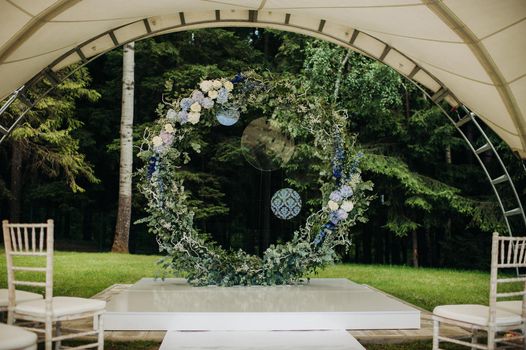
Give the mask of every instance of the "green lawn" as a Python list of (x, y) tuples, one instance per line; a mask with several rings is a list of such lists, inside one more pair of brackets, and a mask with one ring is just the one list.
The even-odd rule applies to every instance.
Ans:
[[(340, 264), (328, 268), (313, 277), (344, 277), (359, 283), (367, 284), (428, 310), (432, 310), (434, 306), (442, 304), (459, 303), (487, 303), (489, 283), (489, 274), (481, 272), (421, 268), (417, 269), (401, 266)], [(155, 263), (159, 257), (153, 256), (99, 253), (56, 252), (54, 262), (55, 268), (54, 289), (55, 295), (90, 297), (115, 283), (133, 283), (143, 277), (156, 276), (158, 270)], [(0, 287), (6, 287), (6, 271), (4, 254), (0, 251)]]
[[(489, 273), (469, 271), (458, 271), (443, 269), (414, 268), (398, 266), (339, 264), (319, 272), (315, 277), (325, 278), (332, 277), (344, 277), (359, 283), (367, 284), (428, 310), (432, 310), (435, 305), (457, 303), (488, 303)], [(132, 255), (105, 253), (59, 252), (55, 252), (54, 294), (59, 295), (89, 297), (116, 283), (133, 283), (143, 277), (156, 276), (158, 270), (156, 264), (157, 256)], [(418, 342), (404, 345), (370, 345), (367, 349), (376, 350), (405, 350), (430, 349), (430, 342)], [(107, 349), (155, 349), (156, 343), (137, 343), (132, 344), (107, 343)], [(0, 287), (6, 287), (5, 255), (0, 250)]]

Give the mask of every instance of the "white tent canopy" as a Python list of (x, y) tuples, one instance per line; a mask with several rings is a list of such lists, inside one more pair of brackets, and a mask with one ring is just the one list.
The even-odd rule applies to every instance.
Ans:
[(0, 0), (0, 100), (44, 70), (53, 73), (71, 64), (94, 57), (126, 42), (162, 33), (207, 27), (236, 26), (269, 27), (298, 32), (322, 38), (356, 50), (382, 61), (423, 86), (438, 98), (443, 98), (453, 105), (464, 104), (476, 113), (522, 157), (526, 159), (526, 0), (520, 0), (66, 0)]

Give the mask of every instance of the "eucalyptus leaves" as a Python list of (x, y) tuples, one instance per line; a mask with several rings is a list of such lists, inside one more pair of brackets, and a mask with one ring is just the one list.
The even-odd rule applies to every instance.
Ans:
[[(232, 80), (222, 79), (202, 81), (197, 89), (184, 98), (168, 97), (158, 108), (159, 119), (146, 136), (139, 156), (147, 163), (140, 172), (140, 189), (147, 199), (147, 211), (149, 215), (139, 221), (147, 224), (150, 232), (156, 236), (161, 251), (166, 255), (159, 263), (168, 270), (186, 272), (188, 281), (194, 285), (266, 285), (295, 283), (307, 274), (337, 259), (335, 248), (339, 246), (349, 247), (351, 243), (349, 229), (359, 221), (365, 221), (364, 213), (368, 206), (370, 198), (367, 194), (372, 184), (362, 181), (357, 165), (360, 157), (353, 149), (353, 138), (344, 134), (346, 120), (331, 111), (310, 109), (306, 111), (305, 106), (293, 103), (283, 92), (293, 95), (288, 83), (275, 79), (264, 79), (252, 74), (246, 78), (239, 75)], [(199, 145), (192, 143), (192, 134), (197, 132), (197, 124), (208, 127), (217, 126), (215, 115), (226, 109), (244, 112), (249, 104), (254, 102), (270, 107), (271, 120), (279, 124), (287, 124), (283, 117), (292, 110), (304, 114), (304, 118), (299, 125), (288, 124), (288, 128), (300, 128), (319, 148), (320, 160), (332, 171), (320, 173), (319, 183), (326, 205), (311, 214), (303, 227), (296, 231), (289, 242), (270, 246), (261, 257), (249, 255), (243, 251), (224, 250), (211, 240), (206, 233), (198, 232), (193, 226), (195, 208), (187, 207), (187, 196), (182, 182), (174, 178), (173, 174), (190, 160), (190, 152), (199, 152)]]

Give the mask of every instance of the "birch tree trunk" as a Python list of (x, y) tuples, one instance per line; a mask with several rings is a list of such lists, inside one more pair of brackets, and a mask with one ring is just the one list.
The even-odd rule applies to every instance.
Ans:
[(22, 205), (22, 146), (19, 141), (12, 140), (11, 166), (11, 170), (10, 191), (11, 196), (9, 200), (10, 221), (16, 223), (20, 222), (21, 219)]
[(134, 105), (134, 42), (124, 45), (123, 54), (123, 72), (122, 95), (121, 125), (120, 128), (120, 160), (119, 183), (119, 194), (117, 220), (113, 245), (112, 252), (129, 253), (129, 235), (131, 219), (132, 183), (133, 147), (133, 140), (132, 135), (133, 127)]

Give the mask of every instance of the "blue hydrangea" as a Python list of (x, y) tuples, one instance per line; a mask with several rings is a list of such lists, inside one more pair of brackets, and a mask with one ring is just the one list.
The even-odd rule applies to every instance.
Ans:
[(335, 213), (337, 218), (340, 220), (344, 220), (347, 219), (348, 215), (348, 214), (345, 210), (341, 209), (338, 209)]
[(329, 220), (332, 224), (337, 225), (340, 221), (339, 214), (338, 216), (337, 212), (331, 212), (329, 215)]
[(182, 111), (188, 111), (191, 106), (192, 105), (194, 101), (190, 98), (183, 98), (180, 103), (180, 105), (182, 109)]
[(223, 87), (218, 91), (217, 103), (222, 104), (226, 103), (228, 100), (228, 94), (229, 94), (227, 89)]
[(191, 95), (191, 100), (192, 98), (193, 102), (198, 102), (199, 104), (203, 104), (202, 103), (205, 98), (204, 94), (200, 91), (198, 90), (194, 90)]
[(330, 195), (329, 199), (335, 202), (339, 202), (343, 199), (341, 193), (338, 191), (333, 191)]
[(184, 110), (178, 113), (177, 120), (180, 124), (184, 124), (188, 122), (188, 112)]
[(207, 97), (206, 99), (205, 97), (201, 103), (202, 107), (206, 109), (210, 109), (213, 108), (214, 104), (214, 101), (211, 99)]
[(345, 185), (341, 187), (339, 191), (342, 197), (347, 198), (351, 197), (353, 195), (353, 191), (351, 187), (347, 185)]

